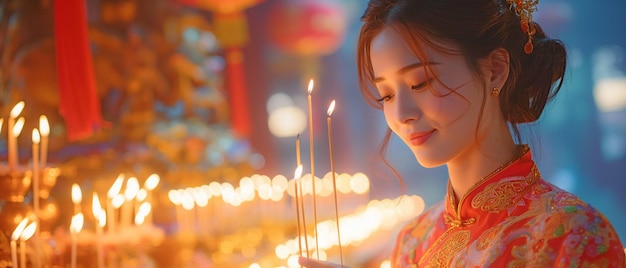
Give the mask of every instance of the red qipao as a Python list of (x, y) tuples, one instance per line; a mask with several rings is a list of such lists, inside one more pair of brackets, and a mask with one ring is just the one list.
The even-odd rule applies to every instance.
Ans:
[(449, 185), (446, 200), (429, 209), (407, 224), (400, 232), (392, 256), (392, 267), (625, 267), (624, 247), (613, 227), (601, 213), (575, 196), (543, 180), (532, 159), (530, 151), (527, 146), (523, 146), (523, 153), (521, 157), (512, 161), (478, 183), (458, 202)]

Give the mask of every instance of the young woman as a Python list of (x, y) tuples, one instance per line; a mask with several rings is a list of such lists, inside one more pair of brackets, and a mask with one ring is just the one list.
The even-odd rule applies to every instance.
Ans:
[[(398, 235), (391, 259), (392, 267), (625, 267), (624, 247), (613, 227), (601, 213), (575, 196), (545, 181), (534, 163), (528, 145), (521, 144), (517, 124), (534, 122), (540, 117), (547, 102), (559, 92), (566, 65), (566, 52), (562, 42), (547, 37), (539, 25), (532, 21), (532, 13), (536, 8), (537, 0), (371, 0), (365, 12), (357, 50), (360, 79), (363, 94), (370, 103), (383, 111), (389, 129), (387, 137), (393, 132), (407, 144), (420, 164), (426, 167), (447, 166), (449, 177), (447, 195), (444, 201), (432, 207), (407, 224)], [(329, 264), (303, 258), (299, 261), (306, 267), (325, 267)]]

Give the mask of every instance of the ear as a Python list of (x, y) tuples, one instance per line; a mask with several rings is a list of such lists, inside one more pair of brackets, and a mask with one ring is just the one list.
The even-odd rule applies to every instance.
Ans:
[(495, 48), (486, 58), (486, 67), (487, 69), (485, 73), (488, 74), (487, 78), (489, 79), (487, 82), (491, 89), (495, 87), (501, 89), (504, 85), (508, 78), (510, 65), (510, 61), (509, 54), (507, 50), (503, 48)]

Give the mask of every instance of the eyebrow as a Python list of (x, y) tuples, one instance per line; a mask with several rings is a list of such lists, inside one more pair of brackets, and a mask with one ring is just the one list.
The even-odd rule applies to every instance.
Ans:
[[(435, 65), (439, 63), (433, 62), (428, 62), (424, 63), (420, 62), (417, 62), (403, 67), (397, 71), (397, 74), (401, 75), (407, 72), (420, 67), (427, 65)], [(383, 81), (386, 79), (383, 77), (375, 77), (373, 81), (374, 83), (378, 83)]]

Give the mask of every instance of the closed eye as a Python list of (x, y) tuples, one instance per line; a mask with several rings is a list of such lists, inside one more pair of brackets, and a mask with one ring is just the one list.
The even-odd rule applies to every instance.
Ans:
[(425, 88), (431, 83), (433, 79), (430, 79), (426, 81), (418, 84), (417, 85), (413, 85), (412, 84), (411, 89), (416, 90), (420, 90)]
[(384, 96), (379, 99), (376, 100), (379, 102), (386, 102), (390, 101), (393, 96), (391, 95), (386, 95)]

